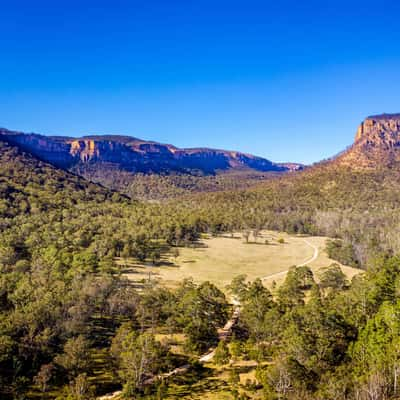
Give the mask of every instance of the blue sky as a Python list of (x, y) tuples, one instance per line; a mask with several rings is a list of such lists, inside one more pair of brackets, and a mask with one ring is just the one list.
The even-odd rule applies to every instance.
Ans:
[(4, 1), (0, 1), (0, 126), (23, 131), (74, 136), (99, 133), (127, 134), (186, 147), (204, 146), (240, 150), (280, 161), (314, 162), (337, 153), (352, 142), (357, 126), (365, 116), (383, 112), (400, 112), (400, 5), (395, 1), (247, 1), (190, 0), (174, 1), (83, 1)]

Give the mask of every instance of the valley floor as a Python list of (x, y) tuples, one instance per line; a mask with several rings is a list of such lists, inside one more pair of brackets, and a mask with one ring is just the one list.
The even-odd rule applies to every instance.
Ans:
[[(223, 290), (236, 275), (245, 274), (250, 281), (258, 278), (262, 279), (266, 286), (272, 286), (273, 282), (279, 285), (284, 279), (289, 268), (294, 265), (308, 265), (315, 273), (320, 269), (336, 262), (328, 257), (325, 251), (326, 238), (295, 235), (270, 231), (262, 231), (256, 239), (250, 236), (248, 244), (240, 232), (217, 237), (204, 237), (197, 247), (179, 249), (179, 257), (169, 257), (161, 261), (158, 266), (139, 264), (132, 260), (119, 260), (119, 264), (126, 264), (125, 275), (134, 282), (139, 282), (144, 279), (155, 279), (168, 286), (174, 286), (183, 279), (192, 277), (195, 282), (211, 281)], [(358, 269), (340, 265), (343, 271), (349, 279), (361, 271)]]

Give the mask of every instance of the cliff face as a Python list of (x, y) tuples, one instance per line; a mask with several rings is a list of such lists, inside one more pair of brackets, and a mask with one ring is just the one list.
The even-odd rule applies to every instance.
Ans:
[(69, 148), (69, 154), (75, 159), (75, 163), (82, 162), (80, 163), (95, 162), (104, 162), (125, 164), (131, 161), (137, 161), (139, 156), (137, 153), (122, 143), (116, 141), (104, 140), (82, 139), (76, 140), (68, 140), (66, 143)]
[(79, 138), (61, 137), (51, 137), (34, 134), (27, 134), (0, 129), (0, 134), (3, 138), (42, 159), (63, 168), (78, 171), (85, 170), (85, 165), (90, 164), (90, 168), (117, 169), (132, 172), (138, 172), (169, 173), (174, 172), (211, 174), (232, 169), (251, 169), (264, 172), (273, 171), (289, 171), (300, 168), (295, 164), (286, 165), (274, 163), (263, 158), (238, 152), (234, 152), (204, 148), (190, 149), (180, 149), (168, 144), (157, 143), (126, 136), (91, 136)]
[(359, 169), (369, 169), (384, 166), (391, 166), (400, 161), (400, 114), (381, 114), (383, 115), (371, 116), (363, 121), (358, 128), (355, 138), (354, 144), (336, 160), (337, 163)]
[(45, 136), (33, 134), (26, 134), (19, 132), (15, 132), (0, 128), (0, 137), (3, 137), (12, 144), (16, 145), (21, 148), (37, 156), (41, 159), (62, 168), (67, 168), (71, 166), (74, 160), (73, 156), (70, 153), (70, 145), (62, 141), (55, 141)]

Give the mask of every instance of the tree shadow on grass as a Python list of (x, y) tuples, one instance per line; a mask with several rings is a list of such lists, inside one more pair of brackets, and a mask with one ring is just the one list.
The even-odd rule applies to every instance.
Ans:
[(278, 246), (278, 244), (276, 243), (272, 243), (268, 242), (270, 243), (256, 242), (243, 242), (243, 244), (248, 245), (253, 245), (270, 246)]
[(206, 243), (199, 241), (197, 242), (192, 242), (189, 246), (185, 246), (189, 248), (201, 249), (205, 249), (209, 247)]
[(138, 274), (143, 273), (143, 271), (139, 271), (135, 268), (125, 268), (120, 270), (120, 272), (123, 274)]
[(180, 396), (193, 395), (219, 391), (225, 389), (225, 390), (229, 389), (229, 385), (224, 381), (212, 375), (216, 371), (198, 364), (196, 364), (188, 371), (184, 375), (175, 377), (169, 381), (168, 396), (177, 396), (178, 399)]

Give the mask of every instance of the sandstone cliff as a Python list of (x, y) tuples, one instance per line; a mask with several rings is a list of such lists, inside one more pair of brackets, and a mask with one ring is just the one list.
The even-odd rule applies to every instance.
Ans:
[(400, 161), (400, 114), (381, 114), (383, 115), (370, 116), (363, 121), (358, 128), (353, 145), (335, 160), (336, 163), (358, 169), (367, 169), (392, 166), (396, 164)]

